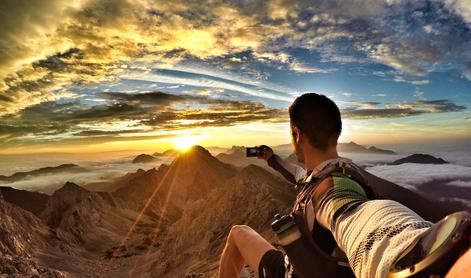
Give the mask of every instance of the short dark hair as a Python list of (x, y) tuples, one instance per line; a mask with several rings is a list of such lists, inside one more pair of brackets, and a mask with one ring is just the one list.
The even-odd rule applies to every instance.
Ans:
[(302, 133), (306, 135), (312, 145), (316, 148), (321, 150), (325, 150), (330, 146), (336, 144), (342, 129), (342, 124), (340, 112), (336, 104), (330, 99), (324, 95), (320, 95), (315, 93), (306, 93), (296, 98), (289, 108), (289, 113), (291, 125), (297, 127)]

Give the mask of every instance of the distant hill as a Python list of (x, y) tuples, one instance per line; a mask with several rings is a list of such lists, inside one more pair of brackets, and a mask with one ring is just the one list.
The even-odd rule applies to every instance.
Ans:
[(378, 148), (374, 146), (366, 147), (358, 144), (354, 142), (350, 142), (348, 143), (339, 143), (337, 148), (339, 152), (358, 152), (362, 153), (381, 154), (396, 154), (394, 151), (382, 149)]
[(414, 154), (409, 156), (396, 160), (391, 163), (391, 165), (398, 165), (406, 163), (429, 164), (445, 164), (449, 163), (441, 158), (437, 158), (431, 155), (425, 154)]
[(169, 149), (161, 153), (157, 152), (154, 153), (153, 156), (158, 157), (162, 156), (167, 157), (173, 157), (178, 156), (179, 153), (180, 152), (174, 149)]
[(46, 167), (26, 172), (17, 172), (10, 176), (0, 176), (0, 181), (7, 182), (15, 182), (23, 179), (29, 177), (33, 177), (43, 175), (53, 174), (61, 172), (76, 172), (83, 171), (83, 169), (79, 168), (78, 165), (74, 164), (63, 164), (58, 166), (52, 167)]
[(159, 159), (151, 155), (145, 154), (140, 154), (132, 160), (132, 163), (150, 163), (154, 162), (158, 160)]

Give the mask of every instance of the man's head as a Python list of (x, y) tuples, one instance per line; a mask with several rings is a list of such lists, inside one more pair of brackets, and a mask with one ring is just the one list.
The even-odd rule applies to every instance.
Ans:
[(312, 93), (308, 93), (298, 97), (289, 108), (290, 121), (292, 141), (295, 153), (299, 161), (304, 162), (303, 152), (303, 148), (306, 148), (308, 143), (313, 148), (319, 151), (326, 151), (330, 148), (335, 147), (342, 128), (341, 118), (339, 109), (334, 102), (325, 96)]

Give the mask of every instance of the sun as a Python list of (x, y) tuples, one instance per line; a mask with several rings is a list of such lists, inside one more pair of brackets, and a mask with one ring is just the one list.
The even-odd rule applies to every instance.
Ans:
[(195, 136), (182, 136), (180, 137), (179, 137), (172, 139), (172, 142), (175, 148), (181, 152), (185, 152), (197, 143), (199, 139), (199, 137)]

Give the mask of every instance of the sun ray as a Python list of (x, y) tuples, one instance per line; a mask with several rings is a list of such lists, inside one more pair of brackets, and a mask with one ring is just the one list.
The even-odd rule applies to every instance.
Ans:
[[(151, 248), (157, 238), (163, 219), (167, 211), (167, 208), (173, 192), (174, 192), (174, 184), (175, 179), (180, 173), (180, 171), (182, 167), (181, 162), (176, 168), (173, 176), (171, 181), (169, 189), (166, 195), (166, 197), (161, 210), (160, 216), (157, 222), (156, 223), (154, 231), (152, 234), (151, 242), (147, 251), (143, 259), (143, 260), (145, 264), (148, 260), (149, 255), (151, 252)], [(134, 265), (130, 273), (132, 274), (136, 268), (137, 266), (138, 260), (136, 260)], [(183, 168), (186, 167), (188, 162), (185, 160), (181, 161), (184, 163)]]
[[(151, 195), (147, 200), (144, 206), (139, 213), (136, 218), (132, 225), (130, 227), (128, 231), (120, 242), (117, 249), (114, 250), (120, 250), (125, 244), (128, 239), (143, 216), (145, 212), (151, 203), (161, 186), (167, 178), (172, 169), (172, 167), (174, 167), (173, 163), (172, 163), (169, 168), (166, 172), (157, 186), (156, 186)], [(111, 266), (115, 254), (113, 251), (113, 255), (104, 269), (109, 269)]]

